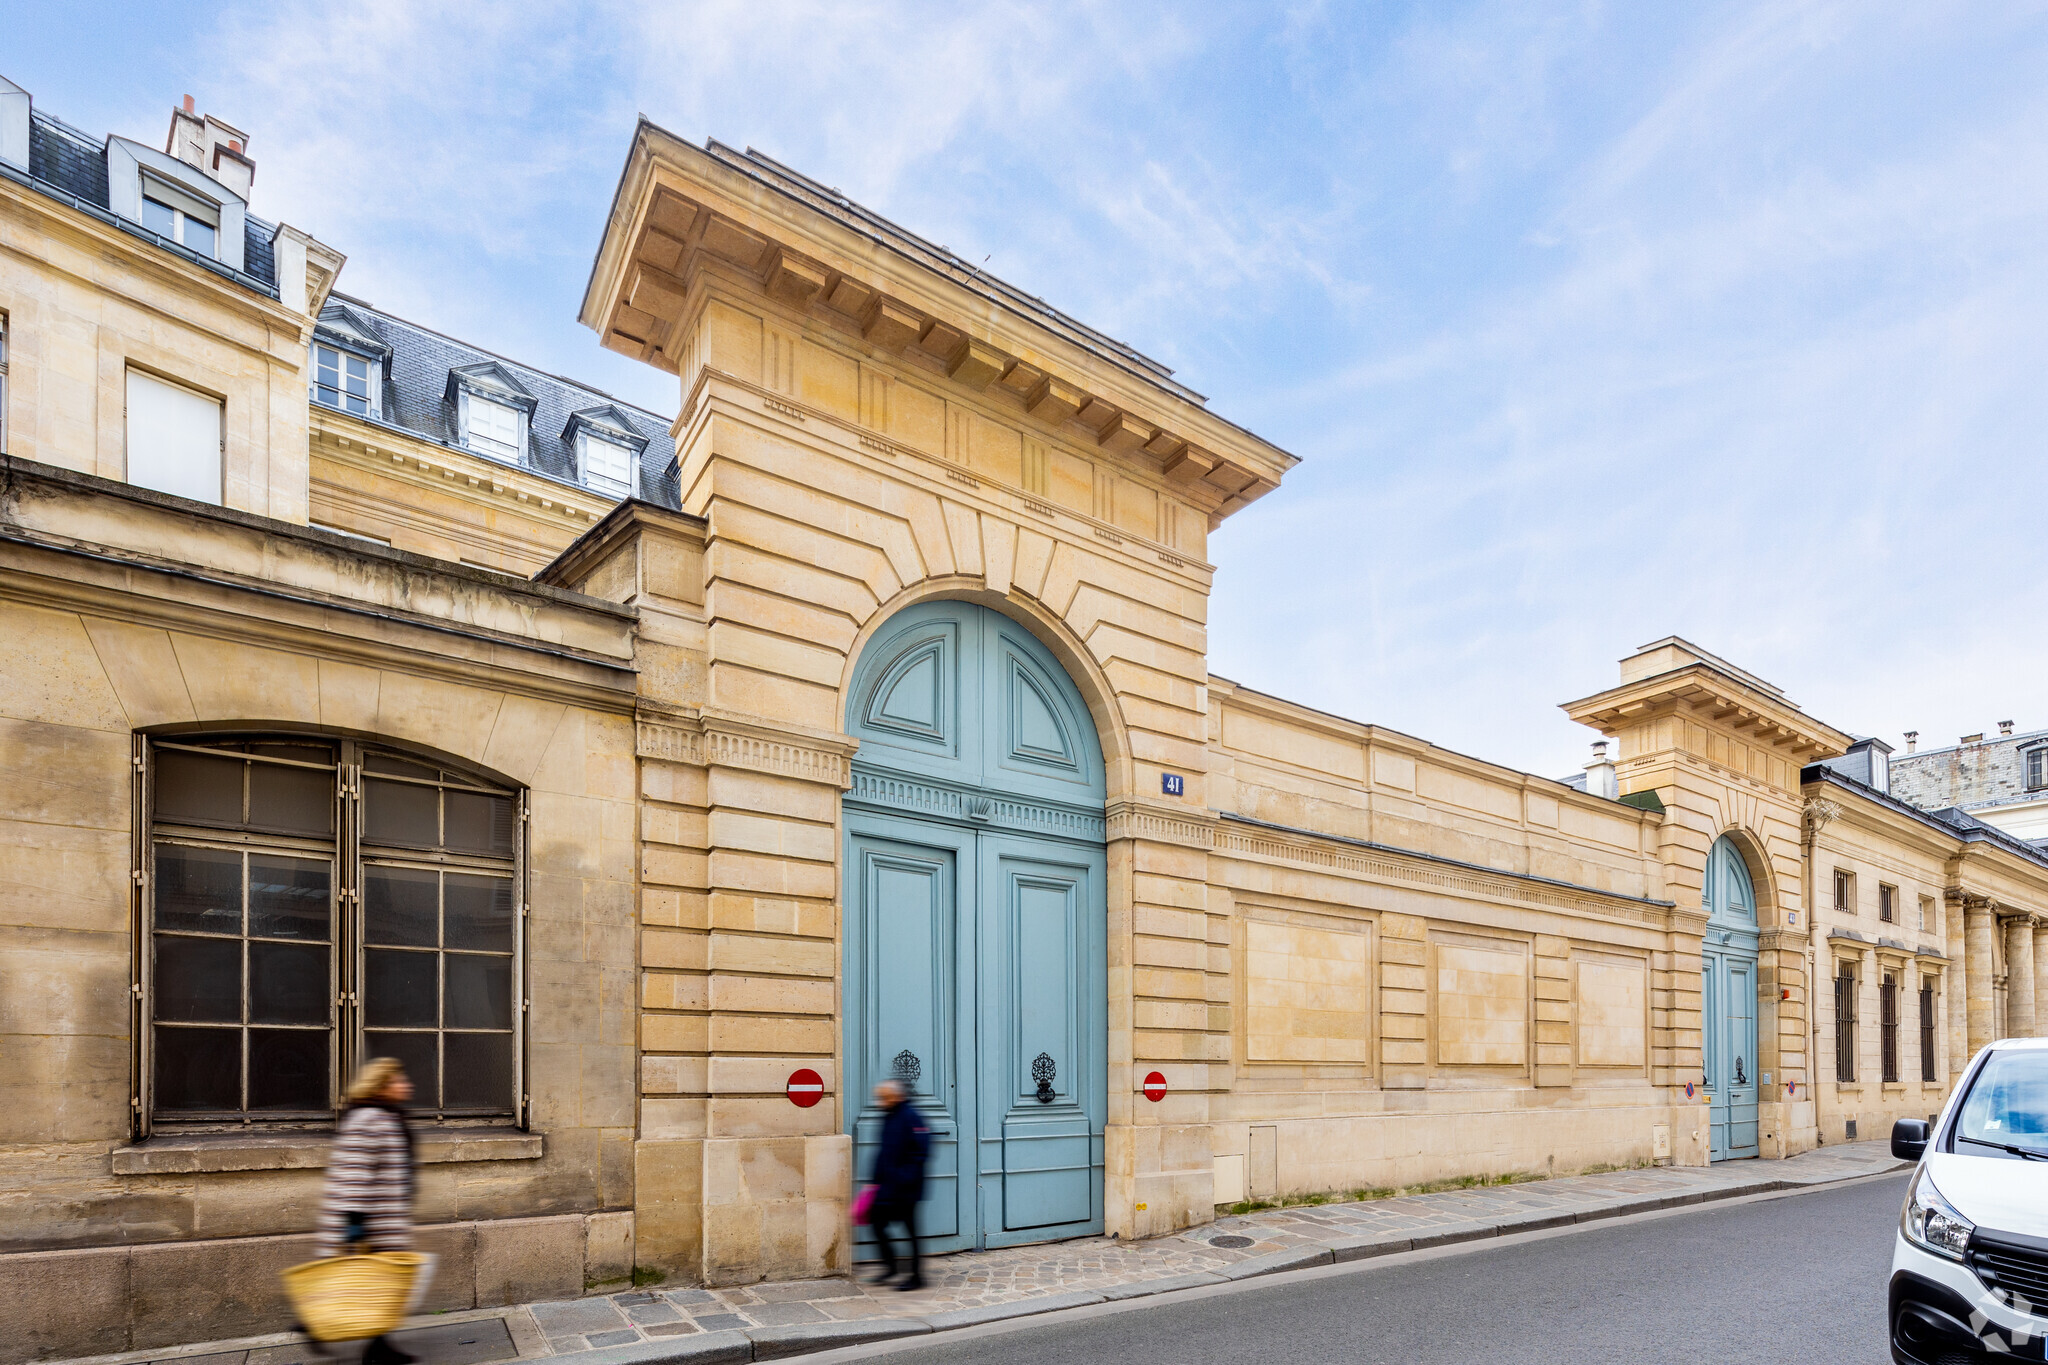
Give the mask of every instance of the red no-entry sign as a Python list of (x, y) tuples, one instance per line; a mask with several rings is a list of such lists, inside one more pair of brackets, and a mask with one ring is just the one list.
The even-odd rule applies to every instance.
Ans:
[(1142, 1092), (1148, 1100), (1155, 1103), (1162, 1100), (1167, 1090), (1167, 1083), (1163, 1073), (1155, 1070), (1147, 1074), (1143, 1079)]
[(806, 1108), (816, 1105), (822, 1098), (824, 1091), (823, 1079), (817, 1071), (809, 1068), (801, 1068), (790, 1074), (786, 1084), (786, 1095), (795, 1106)]

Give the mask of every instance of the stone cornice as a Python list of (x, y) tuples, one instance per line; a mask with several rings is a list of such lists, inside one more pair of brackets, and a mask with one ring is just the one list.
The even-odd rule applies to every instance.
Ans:
[(781, 171), (722, 149), (700, 150), (643, 120), (622, 175), (580, 315), (608, 347), (672, 371), (679, 363), (664, 350), (698, 272), (711, 263), (735, 270), (792, 309), (833, 325), (882, 355), (919, 354), (966, 390), (1006, 392), (1050, 430), (1074, 429), (1099, 448), (1161, 473), (1215, 502), (1212, 524), (1272, 489), (1298, 459), (1206, 410), (1197, 396), (1127, 349), (915, 242), (903, 233)]
[(1253, 820), (1248, 817), (1224, 814), (1216, 830), (1214, 850), (1219, 855), (1269, 858), (1338, 873), (1529, 905), (1614, 918), (1662, 929), (1680, 927), (1685, 915), (1670, 902), (1638, 897), (1524, 874), (1500, 871), (1428, 854)]
[(969, 823), (982, 827), (1076, 839), (1096, 844), (1104, 840), (1104, 818), (1101, 812), (1065, 803), (992, 793), (925, 778), (855, 765), (846, 800), (863, 806), (913, 815)]
[(1119, 798), (1106, 806), (1106, 838), (1111, 841), (1130, 839), (1206, 850), (1215, 847), (1219, 818), (1212, 812), (1160, 805), (1131, 798)]
[(556, 584), (573, 582), (612, 551), (620, 542), (637, 531), (649, 530), (682, 538), (702, 548), (709, 528), (703, 518), (638, 499), (623, 499), (534, 576), (535, 581)]
[(370, 473), (430, 488), (446, 488), (544, 522), (554, 522), (577, 535), (611, 510), (610, 501), (581, 488), (434, 441), (406, 430), (309, 403), (309, 421), (314, 442), (323, 456)]
[(771, 723), (735, 714), (707, 711), (694, 714), (650, 714), (644, 710), (636, 719), (636, 751), (639, 757), (709, 767), (738, 768), (844, 788), (851, 786), (850, 759), (859, 746), (856, 740)]
[(1692, 662), (1562, 706), (1572, 719), (1614, 737), (1660, 715), (1686, 710), (1698, 721), (1781, 753), (1799, 763), (1846, 752), (1851, 737), (1707, 662)]

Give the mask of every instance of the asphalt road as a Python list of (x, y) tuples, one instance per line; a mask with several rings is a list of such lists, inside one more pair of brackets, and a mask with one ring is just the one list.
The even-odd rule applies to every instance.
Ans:
[(888, 1352), (905, 1365), (1062, 1365), (1104, 1361), (1120, 1365), (1320, 1365), (1324, 1362), (1571, 1364), (1579, 1362), (1823, 1362), (1838, 1365), (1885, 1363), (1885, 1287), (1905, 1175), (1812, 1193), (1623, 1222), (1431, 1259), (1376, 1264), (1108, 1313), (1087, 1310), (992, 1335), (962, 1337)]

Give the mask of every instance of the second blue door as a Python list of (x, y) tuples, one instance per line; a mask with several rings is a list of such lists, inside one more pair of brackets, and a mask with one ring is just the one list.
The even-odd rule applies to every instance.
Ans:
[(1702, 1028), (1703, 1078), (1710, 1096), (1710, 1160), (1759, 1156), (1759, 1098), (1757, 1012), (1758, 927), (1753, 883), (1739, 851), (1725, 835), (1712, 846), (1702, 896), (1709, 918), (1702, 946)]

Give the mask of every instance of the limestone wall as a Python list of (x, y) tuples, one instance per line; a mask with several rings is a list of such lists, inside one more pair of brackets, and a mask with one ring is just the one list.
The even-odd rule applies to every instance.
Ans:
[(87, 217), (12, 181), (0, 180), (0, 303), (8, 324), (7, 453), (115, 480), (126, 478), (127, 371), (132, 367), (222, 400), (224, 505), (300, 524), (307, 520), (307, 319), (271, 298), (158, 250), (143, 240)]
[(1654, 814), (1434, 748), (1409, 737), (1300, 709), (1214, 678), (1209, 683), (1210, 788), (1223, 813), (1209, 854), (1210, 995), (1231, 1027), (1207, 1068), (1187, 1066), (1184, 1035), (1141, 1033), (1133, 1041), (1176, 1083), (1219, 1091), (1211, 1137), (1219, 1200), (1388, 1186), (1466, 1175), (1566, 1170), (1657, 1159), (1676, 1121), (1678, 1160), (1705, 1160), (1665, 1090), (1673, 1051), (1670, 909), (1650, 853), (1659, 820)]
[(309, 408), (313, 427), (309, 472), (309, 515), (311, 522), (378, 540), (397, 549), (529, 577), (553, 561), (615, 504), (609, 498), (491, 459), (316, 405)]
[[(180, 1243), (216, 1250), (175, 1261), (188, 1292), (160, 1314), (118, 1316), (126, 1348), (182, 1339), (175, 1324), (278, 1312), (274, 1277), (251, 1288), (228, 1277), (238, 1245), (262, 1263), (300, 1254), (315, 1217), (326, 1141), (317, 1134), (254, 1139), (232, 1132), (135, 1134), (138, 918), (136, 735), (236, 727), (375, 739), (472, 764), (527, 792), (526, 1130), (447, 1130), (423, 1136), (418, 1215), (455, 1256), (484, 1256), (497, 1270), (457, 1269), (445, 1291), (467, 1305), (482, 1295), (579, 1292), (584, 1280), (630, 1273), (636, 1028), (636, 807), (629, 613), (549, 588), (524, 589), (303, 531), (8, 461), (0, 546), (0, 998), (0, 1188), (8, 1190), (0, 1283), (44, 1284), (66, 1254), (80, 1284), (144, 1272), (124, 1248)], [(490, 1240), (491, 1219), (571, 1216), (520, 1252)], [(50, 1336), (45, 1318), (38, 1351), (78, 1354), (79, 1342)]]
[[(1951, 983), (1962, 978), (1949, 954), (1944, 895), (1956, 842), (1925, 824), (1837, 786), (1815, 783), (1806, 789), (1813, 800), (1827, 802), (1837, 813), (1819, 825), (1810, 843), (1815, 929), (1815, 1085), (1822, 1142), (1846, 1141), (1848, 1122), (1855, 1121), (1859, 1140), (1886, 1136), (1894, 1119), (1937, 1112), (1967, 1058), (1951, 1052)], [(1846, 964), (1855, 975), (1854, 1080), (1838, 1080), (1837, 1040), (1845, 1025), (1837, 1010), (1835, 981)], [(1898, 985), (1897, 1079), (1885, 1079), (1880, 990), (1888, 974)], [(1933, 1080), (1924, 1079), (1918, 996), (1923, 984), (1935, 987)], [(1847, 907), (1836, 905), (1835, 873), (1848, 873)], [(1893, 920), (1882, 919), (1882, 887), (1895, 888)]]

